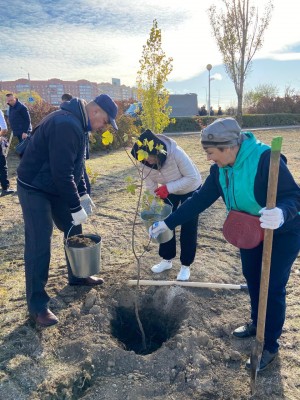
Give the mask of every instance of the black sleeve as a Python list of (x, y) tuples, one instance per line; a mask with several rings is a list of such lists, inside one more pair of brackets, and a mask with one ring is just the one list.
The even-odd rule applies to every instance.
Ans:
[(79, 211), (81, 209), (79, 196), (76, 184), (74, 180), (74, 171), (75, 163), (81, 148), (81, 139), (79, 130), (68, 121), (62, 121), (57, 123), (53, 126), (53, 130), (49, 136), (49, 159), (51, 174), (57, 188), (59, 194), (68, 204), (72, 213)]
[(210, 170), (210, 173), (201, 188), (195, 191), (191, 198), (187, 200), (173, 213), (166, 219), (164, 221), (170, 229), (174, 229), (176, 226), (181, 225), (191, 219), (195, 216), (199, 214), (209, 207), (222, 195), (220, 187), (218, 183), (218, 176), (219, 172), (217, 165), (213, 165)]
[(77, 189), (80, 197), (84, 195), (85, 194), (87, 194), (87, 190), (86, 183), (84, 177), (84, 173), (83, 173), (80, 180), (78, 186), (77, 184)]
[(30, 133), (31, 131), (31, 120), (29, 112), (27, 108), (27, 107), (24, 106), (20, 108), (20, 113), (24, 121), (24, 133)]

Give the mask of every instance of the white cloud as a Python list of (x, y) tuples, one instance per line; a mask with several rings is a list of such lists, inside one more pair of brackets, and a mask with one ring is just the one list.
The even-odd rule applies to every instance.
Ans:
[[(167, 56), (173, 58), (173, 71), (169, 79), (173, 81), (181, 81), (198, 75), (206, 70), (206, 66), (209, 62), (214, 66), (222, 64), (222, 59), (212, 35), (207, 12), (207, 8), (214, 3), (219, 4), (221, 0), (214, 0), (210, 3), (190, 0), (151, 0), (147, 1), (129, 0), (102, 2), (98, 0), (86, 0), (75, 4), (70, 0), (50, 2), (14, 0), (22, 18), (16, 17), (13, 7), (2, 7), (0, 19), (2, 28), (0, 32), (1, 70), (0, 80), (16, 79), (25, 75), (24, 71), (29, 71), (32, 79), (48, 79), (54, 77), (71, 80), (86, 79), (97, 82), (110, 81), (112, 77), (119, 77), (126, 85), (134, 85), (143, 46), (148, 38), (153, 19), (157, 18), (159, 27), (162, 31), (162, 46)], [(299, 60), (299, 54), (290, 47), (299, 43), (299, 38), (295, 36), (293, 26), (297, 27), (300, 4), (293, 0), (273, 0), (275, 8), (270, 25), (265, 35), (264, 45), (255, 58), (269, 58), (281, 60)], [(265, 1), (260, 0), (258, 4), (262, 5)], [(9, 32), (9, 26), (13, 27)]]
[(218, 73), (216, 73), (210, 77), (212, 78), (210, 79), (215, 80), (222, 80), (222, 75)]

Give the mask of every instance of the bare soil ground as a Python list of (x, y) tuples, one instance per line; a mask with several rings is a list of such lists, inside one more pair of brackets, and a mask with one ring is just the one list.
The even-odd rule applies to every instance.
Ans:
[[(128, 279), (137, 279), (137, 270), (131, 247), (131, 227), (137, 198), (125, 192), (124, 178), (136, 173), (123, 150), (106, 154), (96, 154), (89, 162), (93, 170), (100, 174), (93, 188), (93, 198), (98, 208), (83, 229), (85, 233), (99, 233), (102, 237), (101, 260), (101, 275), (105, 280), (104, 285), (96, 288), (70, 287), (67, 283), (62, 233), (54, 229), (50, 274), (47, 289), (52, 299), (49, 306), (59, 318), (59, 324), (49, 329), (37, 329), (28, 319), (25, 296), (23, 249), (24, 238), (22, 214), (17, 196), (0, 198), (1, 225), (0, 230), (0, 301), (1, 311), (0, 332), (1, 342), (0, 365), (0, 399), (12, 400), (61, 399), (108, 400), (124, 400), (250, 399), (249, 375), (243, 367), (250, 353), (252, 340), (238, 341), (231, 336), (231, 331), (249, 319), (248, 293), (240, 290), (185, 288), (176, 286), (166, 287), (141, 287), (140, 310), (147, 337), (147, 342), (153, 351), (148, 354), (139, 354), (139, 333), (133, 311), (135, 288), (127, 285)], [(256, 399), (300, 399), (300, 258), (293, 267), (287, 290), (287, 317), (281, 340), (280, 356), (270, 368), (258, 376)], [(197, 255), (191, 274), (192, 281), (244, 284), (238, 251), (224, 240), (221, 229), (225, 216), (224, 205), (219, 200), (215, 205), (201, 215)], [(288, 158), (288, 164), (296, 179), (300, 184), (300, 129), (291, 129), (280, 131), (257, 131), (256, 135), (268, 145), (276, 135), (283, 135), (283, 152)], [(180, 267), (178, 256), (172, 269), (156, 276), (151, 273), (150, 267), (159, 261), (157, 244), (152, 242), (142, 261), (141, 279), (174, 280)], [(210, 168), (199, 143), (199, 136), (195, 135), (174, 137), (196, 163), (205, 178)], [(140, 222), (137, 244), (138, 250), (142, 251), (148, 239), (145, 229)], [(12, 153), (8, 158), (13, 185), (18, 160)]]

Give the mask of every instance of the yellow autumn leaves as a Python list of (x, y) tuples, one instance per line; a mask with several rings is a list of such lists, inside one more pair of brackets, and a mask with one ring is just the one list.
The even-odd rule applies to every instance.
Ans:
[[(135, 141), (138, 146), (139, 147), (143, 147), (149, 149), (149, 152), (153, 152), (152, 151), (154, 147), (154, 142), (153, 140), (149, 141), (146, 139), (144, 139), (143, 143), (139, 140)], [(143, 160), (148, 158), (149, 154), (146, 150), (140, 149), (137, 152), (138, 157), (138, 161), (143, 161)], [(157, 153), (166, 153), (162, 144), (158, 145), (156, 145), (155, 148), (157, 151)]]
[(113, 134), (109, 131), (108, 130), (102, 133), (102, 141), (103, 145), (107, 145), (106, 146), (112, 143), (113, 143)]

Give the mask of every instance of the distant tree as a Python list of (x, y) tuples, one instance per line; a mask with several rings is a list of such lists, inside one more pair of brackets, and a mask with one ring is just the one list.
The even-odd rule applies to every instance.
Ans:
[(167, 106), (169, 98), (169, 94), (164, 85), (167, 81), (168, 77), (172, 70), (172, 58), (167, 58), (162, 48), (162, 44), (161, 31), (158, 27), (156, 19), (154, 21), (150, 32), (150, 36), (143, 48), (142, 57), (139, 62), (140, 68), (137, 74), (137, 95), (142, 104), (142, 109), (140, 116), (143, 128), (152, 130), (155, 133), (162, 133), (165, 128), (170, 124), (170, 120), (169, 116), (171, 112), (171, 107)]
[(233, 116), (236, 114), (236, 108), (232, 106), (231, 106), (227, 108), (225, 112), (226, 115)]
[(264, 96), (259, 99), (254, 105), (249, 107), (247, 111), (250, 114), (261, 114), (284, 113), (291, 113), (300, 114), (300, 95), (296, 93), (295, 89), (287, 88), (285, 93), (283, 97), (275, 96), (277, 97), (270, 97)]
[[(43, 101), (41, 97), (37, 92), (33, 91), (31, 92), (24, 92), (12, 93), (23, 103), (30, 104), (29, 99), (29, 97), (33, 98), (34, 101), (31, 104), (41, 102)], [(0, 93), (0, 108), (3, 110), (7, 108), (6, 94), (11, 92), (7, 90), (1, 90)]]
[(44, 117), (58, 108), (45, 102), (46, 101), (35, 101), (35, 102), (27, 104), (28, 109), (31, 117), (31, 121), (34, 129)]
[(118, 116), (120, 116), (125, 113), (125, 112), (131, 104), (135, 103), (136, 100), (132, 99), (128, 99), (130, 100), (116, 100), (115, 102), (117, 103), (118, 107)]
[(244, 108), (247, 109), (250, 107), (256, 107), (256, 105), (260, 102), (262, 98), (270, 98), (270, 99), (274, 98), (278, 96), (278, 89), (275, 85), (269, 84), (262, 84), (257, 86), (254, 90), (251, 90), (245, 93), (244, 100)]
[(0, 92), (0, 109), (3, 110), (7, 109), (6, 93), (8, 93), (8, 91), (2, 90)]
[(269, 24), (273, 7), (271, 1), (267, 3), (262, 17), (259, 16), (258, 7), (251, 5), (251, 0), (222, 0), (224, 8), (217, 10), (217, 6), (213, 5), (208, 10), (211, 27), (219, 49), (222, 55), (226, 71), (230, 78), (233, 82), (237, 96), (238, 103), (237, 108), (237, 119), (241, 122), (242, 114), (244, 83), (251, 66), (251, 61), (254, 55), (262, 46), (263, 42), (262, 38), (265, 31)]

